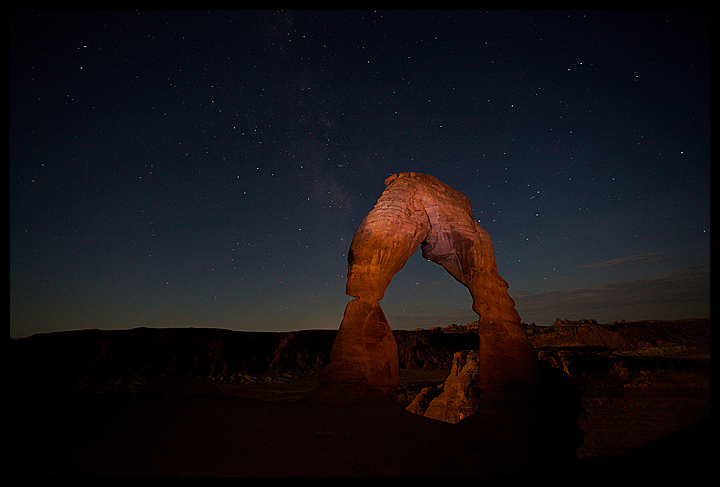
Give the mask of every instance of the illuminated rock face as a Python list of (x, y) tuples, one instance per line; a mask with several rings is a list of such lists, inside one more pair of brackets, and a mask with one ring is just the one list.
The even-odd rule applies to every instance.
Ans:
[(377, 300), (353, 299), (346, 307), (343, 319), (332, 347), (329, 363), (321, 372), (318, 380), (326, 389), (322, 391), (324, 396), (342, 396), (346, 398), (371, 398), (376, 397), (385, 398), (394, 396), (394, 388), (399, 384), (398, 365), (398, 348), (386, 318)]
[(322, 384), (347, 384), (364, 385), (376, 391), (389, 391), (398, 385), (397, 349), (389, 327), (379, 304), (395, 273), (401, 270), (411, 255), (420, 247), (424, 258), (441, 265), (458, 281), (468, 288), (473, 300), (473, 309), (479, 316), (480, 345), (477, 384), (484, 390), (505, 390), (509, 388), (521, 388), (535, 380), (535, 354), (520, 325), (520, 318), (507, 291), (508, 285), (498, 274), (490, 235), (474, 220), (469, 199), (432, 176), (412, 172), (392, 175), (385, 182), (386, 188), (374, 207), (361, 223), (353, 239), (348, 256), (348, 278), (346, 293), (356, 299), (348, 303), (344, 318), (334, 344), (330, 362), (319, 378)]
[(474, 394), (478, 391), (475, 386), (478, 369), (478, 351), (459, 351), (454, 354), (452, 367), (449, 375), (444, 384), (437, 386), (425, 388), (420, 392), (406, 410), (422, 416), (450, 423), (456, 423), (477, 411), (477, 402)]

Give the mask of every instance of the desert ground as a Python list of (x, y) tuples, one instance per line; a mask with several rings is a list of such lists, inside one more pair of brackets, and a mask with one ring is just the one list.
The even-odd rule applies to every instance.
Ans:
[[(399, 348), (405, 351), (397, 400), (354, 403), (309, 401), (306, 396), (318, 385), (314, 379), (333, 334), (312, 335), (315, 349), (300, 339), (305, 355), (290, 347), (293, 359), (269, 371), (230, 360), (237, 335), (199, 331), (191, 341), (166, 332), (163, 340), (149, 339), (151, 332), (53, 334), (10, 341), (10, 477), (50, 476), (143, 477), (415, 476), (420, 477), (480, 476), (485, 477), (532, 476), (590, 478), (655, 478), (704, 479), (710, 468), (710, 324), (708, 320), (677, 325), (644, 323), (631, 333), (625, 324), (562, 327), (552, 331), (527, 329), (552, 380), (544, 396), (518, 398), (482, 411), (454, 425), (414, 415), (403, 409), (423, 386), (441, 383), (448, 374), (446, 355), (462, 345), (464, 338), (441, 331), (398, 334)], [(163, 357), (160, 365), (148, 362), (148, 357)], [(271, 350), (283, 341), (282, 337), (266, 347)], [(215, 353), (206, 358), (208, 342)], [(218, 338), (226, 351), (218, 353)], [(571, 426), (577, 426), (582, 436), (575, 435)], [(128, 349), (137, 351), (130, 361)], [(243, 334), (238, 343), (251, 339)], [(279, 363), (276, 347), (273, 363)]]

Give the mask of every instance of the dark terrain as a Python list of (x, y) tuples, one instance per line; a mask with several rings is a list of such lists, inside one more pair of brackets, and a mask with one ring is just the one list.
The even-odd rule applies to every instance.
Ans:
[(430, 330), (394, 331), (399, 351), (401, 380), (397, 403), (329, 404), (304, 399), (317, 385), (314, 377), (327, 361), (336, 330), (311, 330), (283, 333), (239, 332), (216, 329), (136, 329), (117, 331), (90, 330), (44, 334), (10, 341), (9, 467), (11, 476), (582, 476), (701, 479), (710, 472), (710, 320), (525, 327), (538, 353), (544, 380), (541, 395), (480, 412), (454, 425), (413, 415), (403, 409), (423, 387), (440, 383), (448, 375), (454, 351), (478, 348), (478, 334), (461, 326)]

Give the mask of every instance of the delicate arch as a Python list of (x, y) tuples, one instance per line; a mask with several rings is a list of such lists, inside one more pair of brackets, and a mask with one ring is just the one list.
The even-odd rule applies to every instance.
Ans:
[(480, 363), (476, 384), (484, 390), (508, 390), (533, 384), (536, 379), (534, 352), (520, 324), (520, 318), (507, 291), (508, 285), (498, 274), (490, 235), (473, 219), (471, 206), (467, 197), (429, 175), (411, 172), (392, 175), (385, 182), (386, 188), (374, 207), (363, 220), (355, 234), (348, 255), (348, 280), (345, 292), (356, 299), (349, 302), (332, 348), (330, 360), (318, 379), (330, 396), (394, 395), (393, 388), (399, 384), (397, 346), (386, 318), (379, 304), (394, 275), (403, 268), (409, 257), (421, 247), (423, 257), (441, 265), (457, 280), (469, 289), (473, 300), (473, 309), (479, 316), (480, 347), (478, 355)]
[(418, 173), (400, 173), (392, 176), (385, 181), (387, 187), (374, 207), (361, 223), (353, 239), (348, 256), (348, 280), (346, 294), (360, 298), (381, 300), (394, 275), (400, 270), (420, 245), (423, 257), (442, 266), (470, 291), (473, 301), (473, 309), (479, 316), (480, 321), (521, 323), (507, 290), (509, 285), (498, 275), (491, 238), (485, 230), (474, 220), (470, 203), (467, 197), (431, 176)]

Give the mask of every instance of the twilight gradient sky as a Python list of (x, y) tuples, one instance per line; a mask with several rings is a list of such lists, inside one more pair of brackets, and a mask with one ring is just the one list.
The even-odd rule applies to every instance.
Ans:
[[(346, 304), (346, 254), (356, 228), (384, 190), (383, 179), (396, 172), (416, 171), (433, 175), (470, 197), (475, 217), (493, 238), (498, 266), (524, 322), (548, 326), (557, 317), (601, 321), (706, 317), (710, 314), (710, 12), (454, 11), (177, 11), (13, 12), (10, 16), (10, 337), (81, 328), (202, 327), (271, 331), (338, 327)], [(416, 254), (394, 279), (381, 303), (392, 327), (402, 330), (474, 321), (469, 292), (441, 268)]]

